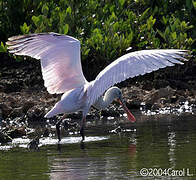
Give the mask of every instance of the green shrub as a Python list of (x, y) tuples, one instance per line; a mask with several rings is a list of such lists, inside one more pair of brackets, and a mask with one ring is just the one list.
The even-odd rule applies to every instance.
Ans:
[(195, 12), (196, 8), (196, 2), (193, 0), (187, 0), (183, 1), (179, 0), (126, 0), (103, 0), (99, 1), (93, 0), (84, 1), (74, 0), (44, 0), (40, 1), (22, 0), (20, 1), (0, 0), (0, 25), (1, 41), (5, 42), (9, 36), (13, 35), (40, 32), (47, 32), (51, 31), (59, 33), (72, 35), (80, 40), (82, 45), (82, 59), (85, 61), (92, 57), (96, 60), (100, 60), (102, 64), (107, 64), (123, 54), (126, 53), (126, 49), (133, 50), (160, 48), (171, 48), (190, 49), (195, 50), (196, 26)]

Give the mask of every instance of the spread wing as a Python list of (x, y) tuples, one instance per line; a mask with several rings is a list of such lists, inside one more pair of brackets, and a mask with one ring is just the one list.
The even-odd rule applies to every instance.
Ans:
[(183, 57), (188, 54), (186, 53), (189, 51), (183, 50), (168, 49), (164, 49), (160, 50), (145, 50), (129, 53), (121, 57), (114, 61), (110, 64), (104, 69), (100, 72), (94, 81), (90, 82), (91, 86), (91, 87), (88, 93), (89, 101), (89, 105), (91, 105), (95, 103), (95, 102), (107, 89), (115, 84), (125, 80), (129, 78), (132, 78), (136, 76), (143, 75), (150, 72), (155, 71), (161, 68), (164, 68), (168, 66), (174, 66), (174, 64), (182, 64), (184, 63), (179, 60), (187, 60)]
[(80, 41), (72, 37), (55, 33), (41, 33), (39, 34), (33, 34), (18, 36), (11, 37), (7, 43), (8, 47), (10, 53), (14, 53), (16, 55), (20, 55), (29, 56), (41, 60), (41, 66), (44, 83), (45, 87), (47, 88), (48, 92), (52, 94), (57, 93), (63, 93), (68, 90), (79, 87), (87, 82), (83, 74), (81, 65), (80, 54)]

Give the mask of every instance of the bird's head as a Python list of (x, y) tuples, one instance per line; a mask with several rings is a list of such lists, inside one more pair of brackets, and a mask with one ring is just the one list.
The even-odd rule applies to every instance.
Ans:
[(126, 103), (123, 98), (122, 91), (117, 87), (113, 87), (109, 89), (111, 90), (109, 91), (112, 91), (113, 97), (114, 99), (118, 99), (117, 100), (122, 106), (124, 110), (127, 114), (128, 120), (132, 121), (130, 122), (135, 122), (136, 120), (132, 113), (130, 112), (126, 105)]
[(107, 93), (112, 95), (113, 99), (122, 99), (122, 93), (120, 89), (118, 87), (114, 86), (115, 87), (111, 87), (106, 93), (107, 95)]

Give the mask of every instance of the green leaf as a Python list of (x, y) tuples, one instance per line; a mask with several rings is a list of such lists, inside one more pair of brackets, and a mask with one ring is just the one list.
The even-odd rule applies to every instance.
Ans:
[(0, 48), (0, 52), (7, 52), (7, 46), (3, 44), (5, 43), (1, 42)]
[(146, 45), (148, 44), (148, 40), (147, 42), (146, 40), (141, 42), (138, 44), (138, 47), (142, 48)]
[(63, 28), (63, 34), (67, 34), (69, 29), (69, 25), (67, 24), (65, 24)]
[(85, 50), (84, 55), (87, 56), (90, 50), (89, 48)]
[(113, 27), (114, 32), (115, 31), (118, 31), (119, 27), (119, 22), (115, 22), (112, 27)]
[(167, 26), (164, 33), (166, 39), (167, 36), (169, 36), (170, 30), (169, 26)]
[(129, 43), (131, 43), (133, 39), (134, 32), (132, 31), (131, 31), (128, 36)]
[(42, 6), (42, 10), (41, 10), (43, 14), (43, 15), (47, 16), (49, 11), (49, 6), (48, 8), (47, 4), (45, 4)]
[(0, 53), (3, 52), (4, 52), (4, 50), (2, 46), (0, 46)]
[(20, 26), (21, 32), (24, 34), (28, 34), (30, 29), (30, 26), (27, 26), (26, 22), (24, 22), (23, 26)]
[(194, 0), (192, 0), (192, 3), (195, 10), (196, 10), (196, 1)]
[(151, 30), (153, 26), (156, 21), (157, 20), (152, 18), (154, 17), (151, 15), (149, 19), (147, 21), (147, 29), (150, 30)]
[(42, 15), (38, 15), (40, 16), (32, 16), (32, 20), (37, 27), (39, 27), (41, 25), (42, 19)]
[(119, 0), (120, 5), (123, 6), (125, 2), (125, 0)]
[(71, 16), (71, 12), (72, 12), (70, 5), (66, 10), (66, 16), (68, 13), (70, 17)]
[(168, 19), (164, 16), (163, 15), (162, 20), (163, 24), (166, 25), (168, 21)]
[(157, 31), (161, 37), (165, 40), (165, 34), (158, 29)]
[(174, 33), (171, 33), (171, 36), (173, 40), (175, 40), (177, 36), (176, 32), (172, 32)]
[(187, 41), (188, 44), (191, 45), (194, 43), (194, 40), (190, 37)]
[(115, 5), (111, 5), (110, 7), (110, 11), (111, 13), (115, 11)]
[(60, 24), (64, 24), (66, 15), (65, 11), (61, 11), (57, 14), (59, 14), (60, 21), (59, 19)]
[(112, 11), (112, 15), (110, 17), (110, 22), (115, 20), (117, 18), (114, 11), (113, 13)]
[(148, 12), (150, 9), (151, 8), (147, 8), (142, 14), (139, 19), (139, 21), (142, 21), (148, 17)]

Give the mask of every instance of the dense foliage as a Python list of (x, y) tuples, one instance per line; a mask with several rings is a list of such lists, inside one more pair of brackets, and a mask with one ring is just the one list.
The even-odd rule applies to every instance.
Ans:
[(9, 36), (23, 34), (38, 32), (47, 32), (51, 31), (71, 35), (79, 39), (82, 45), (82, 55), (83, 63), (88, 60), (88, 65), (96, 64), (94, 65), (101, 68), (123, 54), (129, 51), (144, 49), (163, 48), (171, 48), (190, 49), (195, 52), (196, 26), (196, 0), (100, 0), (85, 0), (81, 1), (77, 0), (33, 0), (0, 0), (0, 40), (1, 41), (0, 51), (6, 51), (5, 42)]

